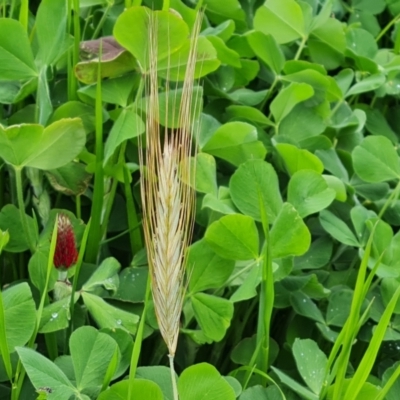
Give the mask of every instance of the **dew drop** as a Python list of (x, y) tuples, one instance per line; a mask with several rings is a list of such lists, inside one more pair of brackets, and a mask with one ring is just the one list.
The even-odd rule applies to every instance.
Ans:
[(51, 317), (53, 318), (51, 319), (56, 319), (58, 317), (58, 313), (52, 313)]
[(121, 325), (122, 323), (121, 319), (117, 319), (119, 320), (116, 320), (117, 325)]

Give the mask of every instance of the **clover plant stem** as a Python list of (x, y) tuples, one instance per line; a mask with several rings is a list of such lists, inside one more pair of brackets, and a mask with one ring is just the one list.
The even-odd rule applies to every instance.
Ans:
[(222, 296), (225, 289), (230, 286), (232, 282), (233, 282), (239, 277), (247, 272), (248, 272), (256, 265), (258, 261), (254, 260), (241, 269), (237, 272), (233, 272), (226, 282), (223, 287), (214, 290), (213, 295), (218, 296)]
[(387, 32), (391, 27), (399, 21), (400, 21), (400, 14), (398, 14), (382, 29), (375, 39), (376, 42), (378, 42)]
[[(124, 157), (127, 141), (122, 145), (123, 151), (120, 152), (121, 160), (124, 164), (123, 172), (124, 174), (124, 186), (128, 220), (128, 225), (131, 248), (132, 253), (134, 254), (142, 248), (143, 248), (143, 242), (141, 234), (139, 230), (134, 229), (134, 227), (139, 225), (139, 220), (136, 209), (135, 204), (132, 193), (131, 185), (129, 181), (129, 171), (124, 159), (121, 158)], [(145, 81), (142, 75), (140, 80), (133, 104), (133, 109), (137, 108), (138, 103), (142, 96), (144, 88)]]
[(77, 195), (75, 199), (76, 203), (76, 217), (79, 219), (81, 219), (81, 195)]
[(352, 13), (354, 12), (354, 9), (350, 6), (348, 5), (346, 1), (342, 0), (339, 1), (342, 6), (347, 12)]
[(89, 220), (88, 224), (87, 224), (82, 238), (77, 262), (75, 266), (75, 273), (72, 285), (70, 304), (69, 306), (70, 310), (70, 323), (68, 333), (68, 338), (72, 333), (74, 328), (73, 324), (73, 320), (75, 307), (75, 294), (77, 290), (78, 279), (79, 277), (87, 242), (91, 224), (91, 220)]
[[(111, 187), (108, 192), (104, 211), (104, 215), (102, 220), (102, 224), (101, 228), (102, 232), (102, 238), (105, 238), (106, 236), (108, 224), (110, 217), (115, 197), (118, 184), (118, 179), (114, 178), (111, 183)], [(102, 243), (104, 243), (103, 240)]]
[(16, 261), (17, 255), (15, 254), (10, 253), (8, 254), (7, 254), (12, 268), (13, 278), (13, 280), (18, 280), (19, 278), (17, 265)]
[(371, 109), (374, 108), (375, 104), (375, 103), (377, 99), (378, 98), (376, 94), (375, 94), (372, 99), (370, 105)]
[(294, 58), (294, 60), (298, 60), (303, 50), (308, 39), (308, 38), (309, 37), (305, 36), (303, 37), (298, 49)]
[[(111, 187), (108, 193), (105, 208), (104, 215), (102, 223), (102, 238), (104, 238), (107, 232), (107, 228), (109, 219), (111, 214), (112, 208), (114, 201), (118, 184), (118, 179), (114, 177), (112, 181)], [(117, 165), (124, 166), (124, 155), (126, 148), (127, 143), (126, 141), (121, 144), (118, 155), (117, 160)], [(115, 160), (115, 155), (114, 158)]]
[(54, 203), (54, 208), (60, 208), (61, 197), (61, 193), (59, 191), (56, 196), (56, 199)]
[(29, 249), (33, 254), (35, 251), (35, 246), (31, 237), (28, 224), (27, 216), (25, 212), (25, 208), (23, 196), (22, 175), (22, 169), (16, 167), (14, 168), (15, 172), (16, 184), (17, 198), (18, 206), (20, 214), (21, 222), (24, 233), (27, 240)]
[[(71, 20), (71, 13), (72, 15), (73, 25), (74, 43), (73, 47), (69, 49), (68, 78), (68, 99), (71, 101), (77, 99), (77, 90), (78, 86), (77, 79), (74, 72), (74, 67), (79, 61), (79, 49), (81, 37), (80, 25), (79, 16), (79, 0), (71, 0), (68, 2), (69, 14), (69, 23)], [(68, 33), (70, 30), (68, 28)]]
[(132, 254), (136, 254), (143, 246), (143, 242), (140, 230), (133, 229), (134, 227), (139, 225), (139, 220), (136, 209), (134, 200), (133, 198), (131, 186), (129, 182), (129, 171), (126, 165), (124, 167), (124, 183), (126, 202), (127, 207), (128, 223), (130, 241)]
[(80, 21), (79, 16), (80, 4), (80, 0), (72, 0), (73, 2), (74, 11), (73, 15), (74, 39), (73, 65), (77, 64), (79, 60), (80, 46), (81, 36)]
[[(130, 229), (127, 229), (115, 235), (107, 238), (101, 241), (101, 245), (112, 242), (112, 241), (116, 240), (121, 237), (122, 237), (127, 234), (129, 234)], [(142, 224), (142, 222), (139, 222), (136, 226), (132, 227), (132, 230), (135, 230), (139, 228)]]
[(49, 359), (53, 361), (58, 357), (58, 348), (57, 341), (56, 332), (51, 332), (44, 334), (47, 351), (48, 351)]
[(18, 266), (19, 270), (18, 275), (19, 279), (25, 279), (26, 264), (26, 260), (23, 253), (19, 253), (18, 256)]
[(395, 188), (390, 195), (384, 204), (378, 215), (379, 218), (381, 219), (386, 211), (390, 204), (399, 197), (400, 189), (400, 179)]
[[(111, 7), (111, 6), (109, 3), (104, 11), (102, 16), (98, 24), (97, 25), (95, 30), (92, 36), (92, 40), (97, 38), (104, 24), (108, 14)], [(100, 60), (102, 59), (100, 58), (99, 58)]]
[(179, 400), (178, 390), (177, 386), (175, 370), (174, 365), (174, 356), (172, 355), (168, 355), (170, 367), (171, 379), (172, 386), (173, 392), (173, 399), (175, 400)]
[(333, 117), (345, 100), (343, 99), (341, 99), (341, 100), (337, 102), (331, 111), (329, 118), (330, 120)]
[(155, 365), (160, 364), (165, 355), (165, 342), (162, 340), (158, 340), (152, 349), (152, 353), (150, 359), (149, 365)]
[[(68, 99), (69, 101), (74, 100), (73, 93), (73, 85), (72, 81), (73, 77), (72, 78), (73, 62), (72, 60), (73, 56), (73, 48), (71, 45), (68, 49), (67, 58), (67, 87)], [(71, 30), (72, 12), (72, 0), (68, 0), (67, 5), (67, 32), (68, 34)]]
[(5, 183), (6, 177), (5, 170), (6, 169), (2, 168), (0, 170), (0, 210), (5, 204)]
[(265, 97), (262, 102), (259, 108), (262, 111), (264, 108), (266, 104), (274, 90), (275, 87), (279, 81), (279, 76), (275, 76), (274, 80), (272, 83), (272, 84), (268, 90)]
[(21, 369), (23, 364), (19, 361), (17, 368), (17, 370), (15, 374), (15, 380), (13, 386), (12, 384), (11, 400), (18, 400), (22, 387), (23, 382), (26, 374), (25, 369)]
[(265, 244), (263, 251), (263, 255), (261, 267), (261, 274), (262, 278), (261, 283), (260, 299), (257, 332), (257, 344), (261, 344), (260, 348), (262, 364), (257, 367), (266, 372), (268, 368), (270, 345), (270, 330), (274, 301), (274, 288), (272, 258), (272, 250), (270, 241), (268, 217), (264, 205), (263, 199), (260, 192), (259, 197), (260, 210), (263, 232), (264, 230)]
[(89, 7), (88, 15), (86, 19), (85, 17), (85, 22), (83, 27), (81, 37), (84, 38), (91, 20), (93, 19), (93, 7)]
[(242, 312), (240, 313), (241, 317), (241, 323), (239, 328), (234, 330), (234, 336), (233, 343), (237, 343), (241, 341), (241, 340), (244, 335), (244, 331), (246, 327), (250, 318), (253, 314), (254, 309), (255, 309), (259, 302), (258, 301), (257, 297), (254, 297), (251, 302), (250, 305), (244, 302), (245, 306)]
[(9, 13), (9, 18), (13, 18), (15, 6), (16, 0), (12, 0), (11, 3)]

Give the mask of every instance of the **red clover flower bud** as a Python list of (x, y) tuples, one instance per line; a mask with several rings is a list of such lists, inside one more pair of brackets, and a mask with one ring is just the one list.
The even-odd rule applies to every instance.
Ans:
[(68, 216), (64, 214), (59, 214), (57, 218), (57, 239), (55, 252), (54, 257), (54, 266), (58, 269), (66, 270), (72, 266), (77, 262), (78, 256), (78, 252), (76, 246), (75, 237), (72, 224)]

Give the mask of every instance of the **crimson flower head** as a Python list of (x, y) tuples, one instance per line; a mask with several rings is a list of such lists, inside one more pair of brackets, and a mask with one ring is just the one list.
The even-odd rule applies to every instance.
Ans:
[(68, 216), (64, 214), (58, 214), (57, 221), (57, 238), (55, 251), (54, 258), (54, 266), (58, 269), (67, 269), (74, 265), (77, 261), (78, 257), (78, 252), (76, 246), (75, 237), (72, 224)]

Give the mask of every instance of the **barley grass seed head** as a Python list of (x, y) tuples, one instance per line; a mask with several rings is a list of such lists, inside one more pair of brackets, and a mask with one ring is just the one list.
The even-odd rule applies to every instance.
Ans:
[[(187, 249), (191, 241), (194, 220), (195, 202), (194, 183), (196, 150), (196, 137), (199, 125), (195, 110), (199, 109), (202, 99), (202, 91), (196, 86), (195, 69), (200, 64), (197, 43), (203, 14), (198, 12), (189, 41), (189, 50), (185, 60), (180, 59), (178, 64), (185, 69), (183, 82), (170, 80), (170, 54), (168, 60), (166, 78), (164, 73), (164, 79), (159, 76), (158, 61), (158, 45), (160, 40), (169, 41), (171, 37), (159, 37), (157, 16), (158, 12), (149, 12), (148, 71), (145, 77), (146, 144), (140, 143), (141, 190), (145, 239), (151, 277), (151, 287), (155, 310), (161, 334), (168, 348), (170, 357), (174, 357), (178, 339), (181, 314), (185, 292), (185, 266)], [(175, 13), (171, 13), (171, 24), (174, 18), (178, 18)]]

